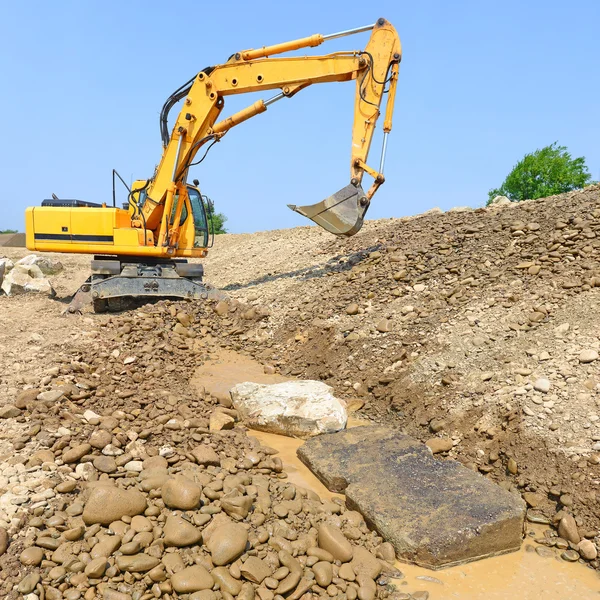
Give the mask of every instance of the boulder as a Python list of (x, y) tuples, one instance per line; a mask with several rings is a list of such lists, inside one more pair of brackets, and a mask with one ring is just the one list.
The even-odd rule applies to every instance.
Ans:
[(41, 257), (34, 254), (31, 254), (17, 261), (17, 265), (32, 266), (36, 266), (45, 275), (53, 275), (63, 271), (63, 265), (58, 261), (53, 260), (47, 257)]
[(8, 258), (0, 258), (0, 269), (2, 269), (3, 268), (5, 273), (8, 273), (14, 266), (14, 264), (12, 260)]
[(232, 388), (231, 395), (234, 406), (244, 423), (251, 428), (278, 434), (302, 438), (339, 431), (345, 428), (347, 420), (347, 412), (344, 403), (333, 396), (331, 387), (319, 381), (299, 380), (268, 385), (249, 382), (238, 384)]
[[(452, 460), (436, 460), (424, 444), (395, 430), (377, 426), (364, 426), (349, 429), (342, 432), (312, 438), (298, 449), (298, 456), (332, 492), (345, 492), (347, 507), (358, 511), (394, 548), (399, 559), (432, 569), (436, 569), (517, 550), (520, 546), (525, 514), (525, 502), (489, 480)], [(352, 558), (354, 572), (365, 571), (370, 577), (375, 575), (377, 565), (368, 555), (361, 552), (355, 558), (338, 554), (344, 537), (331, 526), (321, 526), (318, 533), (320, 546), (342, 561)]]
[(49, 281), (44, 277), (40, 268), (35, 265), (17, 265), (8, 273), (4, 277), (0, 288), (8, 295), (15, 295), (29, 293), (42, 293), (54, 296), (54, 291)]

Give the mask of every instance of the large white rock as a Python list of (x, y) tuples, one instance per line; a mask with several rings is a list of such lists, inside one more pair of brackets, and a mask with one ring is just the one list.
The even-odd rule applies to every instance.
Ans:
[(7, 258), (0, 258), (0, 290), (2, 285), (4, 278), (7, 274), (14, 266), (13, 261)]
[(35, 265), (17, 265), (10, 272), (5, 275), (0, 288), (8, 295), (15, 295), (28, 293), (30, 292), (54, 295), (54, 291), (49, 281), (43, 275), (39, 267)]
[(242, 383), (233, 387), (230, 392), (234, 406), (240, 415), (241, 420), (249, 427), (263, 431), (295, 437), (309, 437), (325, 433), (331, 433), (344, 429), (347, 421), (347, 414), (344, 402), (333, 396), (331, 387), (319, 381), (299, 380), (268, 385), (249, 382)]
[(16, 265), (33, 266), (37, 266), (43, 274), (48, 275), (56, 274), (63, 270), (63, 265), (59, 262), (46, 257), (41, 257), (34, 254), (26, 256), (18, 261)]
[(511, 202), (509, 198), (505, 196), (501, 195), (495, 197), (488, 203), (491, 205), (506, 205), (511, 204)]
[(5, 272), (7, 272), (11, 270), (14, 266), (14, 264), (12, 260), (8, 258), (0, 258), (0, 266), (4, 266)]

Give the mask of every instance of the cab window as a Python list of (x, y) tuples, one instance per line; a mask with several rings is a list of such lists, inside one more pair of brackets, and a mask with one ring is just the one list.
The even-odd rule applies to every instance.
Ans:
[[(174, 224), (175, 215), (177, 204), (179, 198), (178, 194), (174, 196), (173, 205), (169, 221), (170, 225)], [(181, 214), (180, 222), (180, 226), (183, 225), (187, 218), (188, 212), (186, 204), (184, 203)]]
[(208, 239), (209, 237), (205, 207), (199, 192), (193, 188), (187, 188), (193, 215), (195, 230), (195, 238), (194, 247), (202, 247), (204, 248), (208, 246)]

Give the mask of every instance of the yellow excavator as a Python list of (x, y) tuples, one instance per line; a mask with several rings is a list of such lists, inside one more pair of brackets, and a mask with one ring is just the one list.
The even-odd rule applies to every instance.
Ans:
[[(71, 307), (74, 311), (91, 298), (96, 311), (123, 308), (123, 299), (143, 297), (218, 298), (220, 293), (202, 281), (202, 264), (187, 262), (187, 258), (203, 258), (212, 244), (210, 201), (200, 193), (198, 180), (187, 183), (190, 168), (202, 161), (210, 148), (235, 126), (265, 111), (275, 102), (292, 96), (312, 84), (356, 80), (349, 185), (315, 205), (289, 206), (333, 234), (350, 237), (359, 231), (373, 195), (384, 181), (383, 170), (388, 135), (392, 126), (392, 117), (401, 53), (401, 46), (397, 31), (382, 17), (375, 24), (327, 35), (318, 34), (284, 43), (236, 52), (223, 64), (205, 68), (180, 87), (168, 98), (161, 111), (160, 126), (163, 147), (162, 158), (149, 179), (135, 181), (130, 189), (113, 169), (113, 206), (58, 198), (54, 194), (40, 206), (26, 209), (26, 246), (34, 251), (94, 254), (91, 276), (76, 295)], [(338, 52), (321, 56), (272, 57), (280, 54), (319, 45), (326, 41), (371, 30), (371, 36), (365, 50)], [(225, 96), (275, 89), (281, 90), (268, 100), (260, 100), (220, 121)], [(379, 169), (368, 166), (367, 159), (383, 99), (387, 95), (383, 135), (383, 144)], [(128, 188), (128, 201), (122, 208), (116, 207), (115, 176)], [(168, 125), (169, 111), (183, 99), (182, 108), (170, 133)], [(374, 180), (369, 190), (363, 191), (362, 184), (365, 172)], [(201, 159), (195, 159), (202, 149)]]

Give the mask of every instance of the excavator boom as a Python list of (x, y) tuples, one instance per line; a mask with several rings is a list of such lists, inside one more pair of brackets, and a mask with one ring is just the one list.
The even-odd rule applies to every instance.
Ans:
[[(184, 105), (169, 138), (164, 109), (161, 119), (164, 149), (162, 159), (148, 190), (148, 197), (155, 201), (143, 208), (144, 220), (151, 228), (161, 217), (161, 207), (170, 208), (178, 181), (185, 178), (197, 152), (206, 143), (221, 139), (231, 128), (267, 110), (268, 106), (283, 98), (292, 96), (312, 84), (356, 80), (350, 173), (350, 184), (329, 198), (312, 206), (289, 206), (336, 235), (352, 235), (359, 231), (372, 196), (383, 182), (383, 166), (387, 137), (392, 127), (392, 116), (401, 52), (400, 40), (394, 27), (384, 19), (379, 19), (376, 24), (324, 36), (319, 34), (280, 44), (235, 53), (227, 63), (205, 69), (176, 92), (167, 102), (167, 107), (187, 93)], [(339, 52), (331, 55), (278, 58), (272, 56), (303, 48), (317, 46), (328, 40), (371, 30), (371, 38), (363, 51)], [(217, 122), (226, 96), (276, 89), (281, 92), (265, 101), (260, 100), (226, 119)], [(384, 142), (379, 171), (367, 166), (367, 159), (385, 93), (388, 97), (383, 128)], [(365, 171), (375, 180), (367, 193), (362, 192), (361, 184)], [(158, 241), (163, 244), (170, 234), (164, 228)]]

